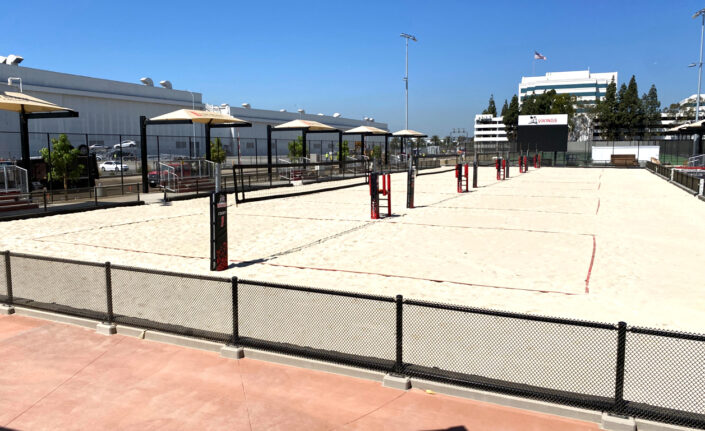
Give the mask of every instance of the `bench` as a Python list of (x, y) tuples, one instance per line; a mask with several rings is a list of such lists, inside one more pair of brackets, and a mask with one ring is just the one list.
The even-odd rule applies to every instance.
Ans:
[(635, 154), (612, 154), (611, 157), (611, 164), (615, 166), (638, 166), (638, 164)]

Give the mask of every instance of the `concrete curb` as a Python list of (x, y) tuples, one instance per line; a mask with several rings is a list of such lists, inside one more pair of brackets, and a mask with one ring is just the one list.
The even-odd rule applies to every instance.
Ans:
[(146, 330), (138, 328), (127, 326), (121, 325), (117, 325), (117, 334), (133, 337), (141, 339), (144, 339), (145, 337)]
[(15, 313), (15, 308), (12, 306), (4, 304), (0, 304), (0, 315), (10, 315)]
[(15, 311), (17, 315), (35, 318), (74, 325), (95, 330), (96, 326), (99, 322), (95, 320), (84, 318), (54, 313), (20, 307), (15, 307)]
[(313, 370), (320, 371), (379, 382), (383, 381), (384, 373), (376, 371), (320, 361), (298, 357), (272, 352), (254, 349), (244, 348), (244, 354), (246, 358), (259, 360)]
[(496, 393), (483, 391), (475, 389), (451, 385), (419, 379), (411, 378), (411, 383), (412, 387), (422, 390), (430, 390), (442, 394), (516, 408), (548, 414), (595, 423), (601, 423), (602, 412), (593, 410), (584, 409), (546, 402)]
[(96, 332), (100, 334), (110, 336), (108, 335), (113, 335), (117, 333), (116, 327), (114, 324), (106, 323), (101, 322), (96, 325)]
[(614, 431), (636, 431), (636, 424), (634, 418), (630, 417), (625, 417), (615, 416), (611, 415), (606, 412), (603, 412), (600, 423), (600, 428), (605, 430)]
[(225, 358), (232, 359), (242, 359), (244, 356), (244, 348), (228, 345), (224, 345), (220, 350), (220, 356)]
[(208, 351), (215, 352), (220, 352), (223, 343), (220, 343), (204, 340), (182, 336), (155, 331), (147, 330), (144, 334), (144, 340), (153, 341), (185, 347)]
[(408, 377), (401, 375), (386, 374), (383, 379), (382, 384), (385, 387), (402, 390), (406, 391), (412, 388), (411, 379)]
[(635, 418), (637, 430), (642, 431), (697, 431), (696, 429), (656, 422)]

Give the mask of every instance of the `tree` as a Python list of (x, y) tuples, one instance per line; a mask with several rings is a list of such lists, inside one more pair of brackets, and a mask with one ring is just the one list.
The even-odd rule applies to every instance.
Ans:
[(298, 136), (295, 140), (289, 142), (288, 145), (289, 159), (292, 160), (298, 158), (303, 157), (303, 151), (304, 145), (302, 136)]
[(433, 135), (431, 138), (432, 143), (437, 146), (440, 145), (441, 140), (440, 139), (438, 135)]
[(374, 145), (372, 149), (372, 159), (375, 159), (380, 160), (382, 155), (381, 145)]
[(498, 116), (497, 115), (497, 112), (495, 103), (494, 99), (492, 94), (489, 100), (488, 107), (488, 108), (481, 113), (486, 114), (490, 114), (494, 117)]
[(651, 133), (650, 132), (652, 128), (660, 126), (661, 122), (660, 105), (658, 98), (657, 89), (653, 83), (648, 93), (642, 96), (642, 105), (644, 113), (644, 125), (647, 137), (650, 137)]
[(633, 138), (643, 129), (644, 121), (643, 108), (639, 97), (637, 83), (633, 74), (627, 86), (623, 84), (620, 88), (618, 103), (618, 113), (619, 125), (623, 136)]
[(505, 99), (501, 112), (500, 116), (504, 117), (506, 114), (508, 110), (508, 104), (506, 99)]
[(51, 181), (55, 178), (61, 178), (63, 181), (66, 201), (68, 198), (68, 181), (78, 179), (85, 166), (78, 163), (79, 151), (73, 147), (65, 134), (61, 134), (58, 140), (53, 138), (51, 141), (53, 147), (50, 153), (48, 148), (41, 148), (40, 154), (44, 160), (51, 167), (49, 180)]
[(347, 158), (349, 154), (349, 144), (347, 140), (343, 140), (342, 142), (342, 146), (341, 150), (340, 159), (341, 160), (345, 161)]
[(518, 120), (519, 112), (519, 107), (518, 98), (515, 93), (512, 98), (510, 103), (506, 111), (502, 114), (504, 124), (506, 128), (508, 140), (511, 142), (516, 142)]
[(211, 141), (211, 145), (210, 150), (211, 151), (210, 158), (211, 161), (217, 164), (220, 164), (226, 161), (226, 152), (223, 147), (220, 138), (215, 138), (215, 141)]
[(616, 83), (613, 78), (606, 88), (605, 98), (597, 102), (594, 111), (596, 117), (599, 122), (602, 134), (607, 140), (616, 140), (619, 134), (619, 123), (617, 117), (618, 113), (617, 111), (618, 105)]

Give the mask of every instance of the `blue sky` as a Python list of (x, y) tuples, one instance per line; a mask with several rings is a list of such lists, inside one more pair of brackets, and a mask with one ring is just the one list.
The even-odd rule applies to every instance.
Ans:
[(203, 92), (205, 102), (239, 104), (247, 101), (255, 108), (295, 110), (302, 107), (309, 113), (340, 113), (351, 118), (370, 116), (396, 130), (404, 127), (404, 44), (399, 32), (413, 33), (420, 40), (410, 46), (410, 127), (432, 134), (447, 135), (453, 127), (471, 129), (474, 115), (484, 109), (491, 93), (499, 106), (516, 92), (521, 76), (530, 75), (534, 49), (549, 57), (547, 61), (536, 63), (536, 73), (590, 68), (594, 72), (618, 71), (621, 83), (636, 75), (641, 94), (655, 83), (663, 106), (697, 92), (697, 72), (686, 65), (698, 60), (700, 21), (690, 16), (705, 5), (702, 1), (589, 1), (477, 2), (463, 1), (234, 2), (126, 1), (112, 2), (75, 1), (67, 2), (45, 1), (13, 2), (0, 17), (2, 55), (13, 53), (26, 57), (23, 66), (132, 82), (143, 76), (171, 80), (175, 88)]

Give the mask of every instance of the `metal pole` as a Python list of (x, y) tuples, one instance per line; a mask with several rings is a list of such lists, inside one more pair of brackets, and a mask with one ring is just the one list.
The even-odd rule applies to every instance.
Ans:
[(112, 324), (114, 319), (113, 308), (112, 286), (111, 271), (111, 262), (105, 262), (106, 282), (107, 318), (107, 323)]
[(232, 290), (231, 288), (232, 296), (232, 339), (231, 341), (232, 345), (237, 345), (239, 338), (239, 326), (238, 303), (238, 277), (232, 277), (231, 282)]
[(405, 83), (405, 100), (406, 98), (405, 105), (405, 129), (409, 130), (408, 129), (408, 97), (408, 43), (409, 39), (405, 37), (406, 54), (405, 79), (404, 77)]
[[(698, 89), (696, 97), (696, 113), (695, 122), (699, 121), (700, 96), (701, 92), (701, 82), (702, 68), (703, 60), (702, 62), (703, 52), (703, 37), (705, 29), (705, 14), (702, 15), (701, 34), (700, 53), (698, 69)], [(692, 156), (697, 156), (699, 148), (699, 139), (700, 135), (698, 133), (693, 141), (693, 147)]]
[(11, 258), (10, 251), (5, 251), (5, 275), (6, 279), (7, 299), (7, 304), (11, 306), (13, 303), (13, 294), (11, 264)]
[(403, 305), (403, 299), (402, 295), (397, 295), (395, 299), (396, 307), (396, 358), (394, 366), (394, 371), (401, 374), (403, 371)]

